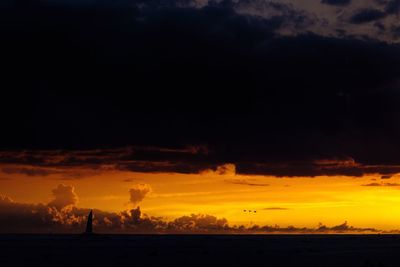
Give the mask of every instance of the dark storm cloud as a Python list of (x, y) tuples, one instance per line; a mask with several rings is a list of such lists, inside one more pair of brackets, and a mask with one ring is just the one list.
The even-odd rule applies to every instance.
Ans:
[(46, 169), (44, 168), (34, 168), (32, 167), (28, 168), (24, 167), (20, 168), (12, 167), (5, 167), (7, 168), (2, 168), (1, 171), (6, 174), (21, 174), (29, 176), (38, 176), (42, 177), (54, 174), (57, 174), (61, 172), (59, 171)]
[(273, 176), (282, 177), (286, 176), (288, 177), (303, 176), (307, 177), (324, 176), (341, 176), (339, 175), (348, 176), (361, 177), (367, 174), (374, 174), (393, 175), (400, 172), (400, 166), (396, 165), (365, 165), (357, 163), (351, 160), (323, 160), (321, 161), (302, 161), (296, 162), (276, 163), (238, 163), (236, 166), (237, 173), (246, 174), (272, 175)]
[[(339, 38), (319, 36), (303, 30), (316, 23), (314, 19), (288, 5), (276, 3), (265, 4), (266, 12), (257, 15), (253, 2), (213, 1), (202, 7), (196, 2), (118, 1), (111, 5), (81, 5), (72, 7), (65, 3), (43, 2), (39, 5), (0, 9), (4, 23), (0, 30), (3, 77), (1, 86), (4, 90), (0, 110), (2, 126), (0, 143), (2, 164), (19, 164), (24, 168), (67, 168), (82, 166), (95, 170), (110, 168), (127, 171), (197, 173), (207, 169), (215, 170), (227, 163), (236, 164), (237, 173), (288, 176), (342, 175), (355, 176), (373, 173), (391, 176), (399, 171), (400, 128), (398, 123), (400, 95), (397, 89), (400, 75), (400, 47), (367, 39), (357, 40), (342, 32)], [(394, 14), (395, 4), (382, 4), (384, 14)], [(319, 163), (324, 159), (339, 159), (337, 165), (329, 166)], [(346, 166), (339, 162), (352, 157), (356, 164)], [(248, 13), (240, 13), (235, 9), (247, 4)], [(371, 20), (364, 13), (354, 21)], [(293, 30), (296, 34), (285, 36), (280, 33)]]
[(398, 0), (390, 0), (385, 7), (385, 12), (388, 14), (393, 14), (395, 15), (399, 13), (400, 11), (400, 1)]
[(374, 21), (379, 20), (391, 15), (395, 15), (399, 14), (400, 10), (400, 1), (398, 0), (393, 0), (389, 1), (378, 1), (378, 4), (383, 5), (384, 5), (383, 11), (382, 9), (368, 8), (361, 9), (355, 12), (351, 18), (350, 19), (350, 23), (358, 24), (367, 23)]
[(395, 36), (393, 37), (397, 39), (400, 38), (400, 26), (392, 26), (391, 29), (392, 35)]
[(355, 24), (359, 24), (371, 22), (377, 20), (384, 18), (387, 14), (387, 13), (377, 9), (367, 8), (369, 9), (363, 9), (359, 10), (350, 18), (350, 22)]
[[(381, 175), (381, 179), (387, 179), (396, 174), (400, 173), (400, 165), (388, 164), (371, 165), (367, 163), (360, 163), (349, 157), (327, 159), (291, 160), (280, 159), (276, 160), (259, 160), (258, 155), (249, 159), (237, 157), (233, 153), (226, 154), (221, 151), (208, 149), (201, 145), (201, 149), (195, 149), (178, 148), (134, 147), (130, 146), (125, 148), (105, 149), (103, 154), (101, 149), (80, 151), (54, 151), (50, 150), (42, 151), (12, 151), (0, 152), (0, 164), (6, 164), (14, 166), (2, 168), (4, 174), (24, 174), (30, 176), (34, 173), (39, 177), (54, 174), (60, 174), (65, 179), (81, 179), (87, 176), (115, 170), (131, 172), (156, 173), (173, 173), (194, 174), (211, 172), (217, 175), (266, 175), (278, 177), (305, 177), (328, 176), (346, 176), (361, 177), (365, 175)], [(226, 182), (252, 186), (267, 186), (267, 184), (257, 182), (253, 179), (227, 179)], [(29, 169), (28, 173), (22, 170)], [(134, 181), (128, 178), (127, 182)]]
[(339, 6), (346, 6), (350, 4), (351, 2), (351, 0), (321, 0), (321, 3), (330, 5)]
[(381, 31), (385, 31), (386, 27), (382, 22), (377, 21), (377, 22), (374, 23), (374, 26)]

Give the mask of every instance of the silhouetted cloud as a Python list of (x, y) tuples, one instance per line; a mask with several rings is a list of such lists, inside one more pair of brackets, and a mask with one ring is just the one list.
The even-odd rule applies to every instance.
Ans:
[[(255, 225), (250, 227), (246, 227), (242, 225), (230, 225), (225, 218), (218, 218), (214, 216), (205, 214), (193, 214), (176, 218), (170, 222), (161, 217), (148, 216), (142, 212), (139, 206), (135, 208), (117, 213), (98, 210), (94, 208), (94, 217), (93, 221), (95, 231), (99, 232), (110, 233), (235, 233), (239, 234), (254, 233), (306, 233), (310, 234), (329, 233), (378, 233), (383, 231), (372, 228), (359, 228), (348, 225), (347, 222), (337, 226), (329, 227), (321, 224), (316, 228), (303, 228), (292, 226), (285, 227), (273, 226), (261, 226)], [(81, 232), (84, 228), (88, 214), (90, 209), (79, 208), (75, 206), (77, 196), (71, 197), (72, 187), (68, 186), (58, 186), (53, 192), (56, 199), (61, 200), (68, 199), (71, 201), (61, 201), (60, 205), (54, 205), (54, 200), (48, 204), (27, 204), (15, 202), (11, 198), (0, 195), (0, 233), (46, 233), (50, 232), (69, 233), (73, 232), (77, 233)], [(276, 210), (284, 208), (273, 207), (266, 210)]]
[(381, 184), (380, 183), (372, 182), (374, 183), (363, 184), (363, 186), (381, 186)]
[(147, 194), (151, 192), (151, 187), (147, 184), (137, 184), (129, 190), (130, 196), (130, 201), (133, 205), (137, 205), (138, 204), (145, 198)]
[(398, 183), (380, 183), (372, 182), (374, 183), (363, 184), (363, 186), (374, 186), (372, 187), (377, 186), (400, 186), (400, 184)]
[(288, 208), (278, 207), (269, 207), (267, 208), (262, 209), (264, 210), (288, 210)]
[[(179, 152), (179, 155), (171, 155), (170, 149), (151, 149), (151, 154), (143, 153), (147, 148), (139, 148), (127, 147), (104, 151), (100, 149), (83, 151), (12, 151), (0, 152), (0, 163), (14, 166), (3, 168), (5, 174), (22, 174), (40, 176), (46, 176), (52, 174), (60, 174), (66, 180), (83, 178), (87, 175), (100, 174), (109, 171), (116, 171), (162, 173), (209, 174), (233, 176), (238, 175), (266, 175), (280, 177), (301, 177), (334, 176), (338, 175), (360, 177), (370, 174), (375, 175), (380, 175), (385, 179), (400, 172), (400, 165), (386, 164), (362, 164), (349, 157), (322, 159), (299, 160), (295, 161), (282, 159), (278, 160), (260, 161), (258, 154), (249, 159), (244, 159), (234, 154), (229, 155), (217, 150), (206, 149), (206, 155), (202, 152)], [(228, 159), (230, 163), (223, 162)]]
[(243, 228), (243, 232), (267, 233), (279, 233), (310, 234), (327, 234), (331, 233), (335, 234), (340, 233), (379, 233), (383, 231), (373, 228), (360, 228), (351, 226), (344, 222), (345, 223), (335, 226), (329, 227), (320, 223), (317, 228), (298, 227), (292, 226), (285, 227), (275, 226), (260, 226), (256, 225), (247, 229), (248, 228)]
[(265, 183), (258, 183), (253, 181), (255, 180), (249, 179), (229, 179), (225, 180), (225, 182), (233, 184), (243, 185), (254, 186), (261, 186), (261, 187), (265, 186), (269, 186), (269, 184)]
[(69, 186), (61, 184), (56, 187), (58, 188), (53, 189), (52, 192), (54, 199), (47, 205), (56, 207), (57, 209), (61, 209), (68, 206), (73, 206), (77, 203), (78, 199), (73, 186)]
[(29, 176), (46, 176), (54, 174), (58, 174), (61, 172), (56, 170), (51, 170), (43, 168), (32, 168), (34, 167), (28, 168), (24, 167), (20, 168), (12, 167), (7, 167), (1, 169), (3, 173), (10, 174), (23, 174)]
[(385, 183), (382, 185), (387, 186), (400, 186), (400, 183)]
[(380, 231), (374, 228), (359, 228), (348, 225), (347, 221), (342, 224), (336, 226), (330, 227), (328, 227), (322, 224), (319, 225), (318, 229), (315, 230), (318, 232), (326, 232), (326, 231), (330, 232), (330, 231), (339, 233), (354, 232), (352, 233), (363, 232), (378, 232)]

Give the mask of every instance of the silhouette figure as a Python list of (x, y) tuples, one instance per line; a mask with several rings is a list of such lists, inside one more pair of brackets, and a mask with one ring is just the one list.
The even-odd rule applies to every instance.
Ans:
[(88, 216), (88, 218), (86, 228), (85, 234), (93, 234), (93, 228), (92, 224), (93, 218), (93, 211), (91, 210)]

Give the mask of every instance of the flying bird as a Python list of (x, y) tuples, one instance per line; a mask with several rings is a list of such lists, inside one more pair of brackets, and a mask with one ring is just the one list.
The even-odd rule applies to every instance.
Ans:
[(257, 211), (256, 210), (252, 211), (254, 210), (243, 210), (243, 212), (247, 212), (251, 213), (252, 212), (257, 213)]

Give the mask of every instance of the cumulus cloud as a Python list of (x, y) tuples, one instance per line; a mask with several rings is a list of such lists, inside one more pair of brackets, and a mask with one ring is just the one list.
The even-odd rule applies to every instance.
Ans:
[(146, 184), (138, 184), (129, 190), (130, 196), (130, 203), (134, 205), (134, 206), (139, 204), (146, 196), (147, 194), (151, 192), (151, 188), (150, 185)]
[(236, 166), (233, 164), (223, 164), (225, 165), (221, 165), (216, 168), (215, 173), (219, 175), (235, 175), (236, 173)]
[(208, 168), (203, 169), (199, 169), (198, 172), (204, 174), (224, 175), (227, 176), (235, 176), (236, 174), (236, 165), (231, 163), (225, 163), (227, 164), (223, 164), (212, 166), (215, 164), (209, 164)]
[(58, 188), (53, 189), (52, 192), (54, 199), (47, 205), (56, 207), (57, 209), (61, 209), (68, 206), (75, 206), (78, 201), (78, 197), (75, 192), (73, 186), (69, 186), (61, 184), (56, 187)]
[[(140, 206), (132, 209), (119, 212), (108, 212), (96, 209), (94, 211), (94, 217), (93, 224), (96, 232), (111, 233), (234, 233), (238, 234), (257, 233), (305, 233), (309, 234), (332, 233), (379, 233), (383, 231), (372, 228), (360, 228), (351, 226), (346, 222), (342, 224), (330, 227), (322, 224), (315, 228), (299, 227), (291, 226), (285, 227), (264, 225), (264, 226), (255, 225), (248, 227), (241, 225), (230, 225), (227, 219), (205, 214), (193, 214), (176, 218), (171, 221), (168, 221), (161, 217), (156, 217), (145, 214), (141, 211)], [(51, 232), (64, 233), (79, 233), (84, 229), (89, 209), (81, 208), (71, 205), (68, 209), (54, 206), (51, 202), (47, 204), (33, 204), (19, 203), (6, 196), (0, 196), (0, 233), (47, 233)], [(54, 190), (58, 196), (63, 195), (62, 198), (65, 198), (65, 192), (73, 192), (72, 187), (64, 186), (59, 186)], [(276, 210), (284, 208), (270, 207), (265, 210)], [(70, 193), (66, 195), (71, 199)]]

